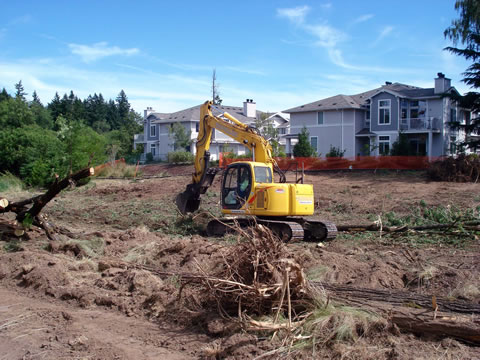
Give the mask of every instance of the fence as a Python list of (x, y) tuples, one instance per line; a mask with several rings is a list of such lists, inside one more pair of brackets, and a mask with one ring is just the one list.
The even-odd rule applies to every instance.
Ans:
[[(302, 158), (275, 158), (279, 166), (283, 170), (291, 170), (302, 168), (302, 163), (305, 170), (332, 170), (355, 169), (381, 169), (404, 170), (420, 170), (428, 168), (429, 164), (439, 158), (431, 158), (424, 156), (359, 156), (354, 158), (318, 158), (314, 157)], [(252, 158), (238, 159), (233, 159), (220, 156), (220, 167), (225, 167), (233, 162), (242, 161), (252, 161)]]

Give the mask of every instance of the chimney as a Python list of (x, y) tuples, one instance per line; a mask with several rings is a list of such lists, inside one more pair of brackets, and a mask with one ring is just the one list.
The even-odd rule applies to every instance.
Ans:
[(385, 85), (389, 86), (387, 85), (392, 85), (392, 82), (388, 81), (387, 82), (386, 80)]
[(446, 78), (444, 74), (440, 72), (438, 73), (437, 74), (437, 78), (435, 78), (435, 85), (434, 92), (435, 94), (439, 94), (443, 93), (448, 90), (451, 86), (451, 79)]
[(144, 109), (144, 119), (146, 119), (150, 114), (154, 112), (153, 108), (151, 107), (147, 107), (145, 111)]
[(252, 100), (254, 99), (247, 99), (245, 100), (247, 101), (243, 102), (243, 115), (249, 117), (255, 118), (256, 116), (256, 103)]

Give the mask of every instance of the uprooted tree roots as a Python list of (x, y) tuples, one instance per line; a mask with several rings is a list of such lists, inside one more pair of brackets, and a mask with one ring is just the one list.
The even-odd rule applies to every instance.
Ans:
[[(273, 235), (269, 229), (257, 224), (254, 228), (247, 232), (237, 226), (237, 230), (242, 240), (225, 252), (220, 269), (212, 273), (207, 273), (198, 265), (201, 275), (191, 275), (183, 279), (202, 284), (206, 289), (204, 299), (206, 304), (215, 304), (223, 317), (240, 324), (245, 330), (273, 333), (273, 337), (281, 338), (282, 344), (276, 351), (290, 351), (295, 343), (299, 349), (303, 346), (311, 348), (334, 343), (339, 340), (348, 342), (374, 334), (398, 333), (399, 329), (420, 334), (426, 333), (441, 336), (445, 335), (471, 343), (480, 343), (480, 337), (469, 335), (480, 330), (480, 323), (459, 313), (454, 316), (443, 312), (447, 307), (443, 305), (439, 312), (438, 304), (428, 311), (428, 297), (426, 299), (427, 309), (420, 314), (394, 302), (385, 304), (381, 305), (375, 297), (359, 303), (353, 298), (337, 294), (335, 285), (308, 281), (305, 277), (302, 267), (290, 256), (284, 243)], [(344, 304), (330, 301), (331, 294)], [(477, 308), (469, 307), (473, 314)], [(354, 306), (361, 303), (362, 309)], [(354, 307), (345, 305), (353, 302)], [(448, 300), (442, 299), (442, 305)]]

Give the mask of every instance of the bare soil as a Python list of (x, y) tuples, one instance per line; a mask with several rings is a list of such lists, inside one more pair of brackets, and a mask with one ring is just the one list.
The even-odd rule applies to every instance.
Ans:
[[(212, 306), (203, 303), (203, 290), (192, 285), (182, 288), (176, 275), (159, 277), (147, 269), (178, 273), (210, 272), (222, 263), (223, 255), (236, 241), (235, 235), (213, 240), (205, 237), (202, 229), (207, 216), (198, 215), (193, 222), (181, 221), (173, 203), (174, 196), (189, 183), (193, 166), (168, 167), (155, 165), (143, 167), (143, 174), (162, 177), (134, 181), (122, 180), (94, 180), (85, 186), (64, 192), (46, 207), (45, 212), (51, 220), (80, 234), (79, 238), (52, 242), (40, 231), (30, 231), (29, 238), (14, 242), (0, 238), (0, 359), (183, 359), (212, 358), (253, 359), (280, 345), (268, 337), (245, 333), (225, 322)], [(423, 294), (445, 296), (480, 303), (480, 244), (478, 239), (447, 239), (443, 241), (431, 241), (431, 235), (417, 235), (395, 238), (379, 233), (339, 234), (335, 240), (320, 246), (313, 243), (288, 244), (289, 252), (305, 267), (309, 279), (376, 289), (401, 289)], [(306, 175), (306, 182), (314, 184), (317, 216), (341, 224), (369, 223), (391, 211), (399, 216), (410, 214), (422, 201), (429, 206), (449, 206), (461, 209), (474, 209), (480, 205), (480, 184), (427, 182), (424, 172), (330, 172)], [(411, 334), (387, 334), (374, 339), (360, 339), (354, 343), (338, 343), (314, 354), (307, 352), (295, 355), (305, 358), (366, 359), (480, 359), (480, 348), (449, 339), (419, 337)], [(218, 215), (220, 177), (203, 198), (202, 209)]]

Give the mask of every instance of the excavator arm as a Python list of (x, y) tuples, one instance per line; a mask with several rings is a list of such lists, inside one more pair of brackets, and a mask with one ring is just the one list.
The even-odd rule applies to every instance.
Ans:
[[(205, 193), (208, 188), (212, 183), (215, 176), (219, 169), (209, 167), (210, 154), (209, 150), (212, 138), (213, 128), (221, 132), (242, 144), (250, 150), (253, 156), (253, 161), (261, 162), (271, 166), (274, 169), (279, 170), (278, 166), (272, 155), (272, 148), (269, 142), (260, 134), (256, 128), (247, 125), (241, 122), (228, 113), (224, 113), (220, 116), (213, 116), (212, 111), (212, 101), (207, 101), (200, 107), (200, 120), (199, 129), (196, 146), (195, 171), (192, 177), (192, 183), (188, 185), (185, 191), (177, 196), (176, 201), (177, 206), (182, 213), (192, 212), (198, 209), (200, 204), (200, 195)], [(282, 172), (280, 182), (285, 182), (285, 178)]]

